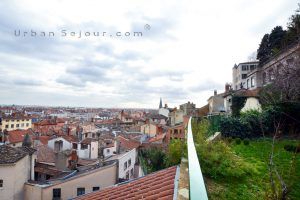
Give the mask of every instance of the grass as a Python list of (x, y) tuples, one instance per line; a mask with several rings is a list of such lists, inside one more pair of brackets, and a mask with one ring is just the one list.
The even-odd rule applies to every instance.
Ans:
[[(272, 140), (270, 139), (259, 140), (250, 140), (250, 145), (238, 144), (233, 142), (229, 145), (236, 155), (242, 157), (247, 162), (251, 163), (254, 168), (256, 173), (239, 179), (224, 179), (220, 178), (216, 179), (205, 178), (209, 197), (209, 199), (218, 199), (216, 200), (228, 199), (232, 200), (237, 199), (242, 200), (263, 199), (267, 199), (267, 191), (270, 191), (269, 182), (270, 178), (268, 170), (269, 155), (270, 155)], [(290, 140), (279, 140), (275, 142), (274, 157), (274, 163), (275, 163), (279, 173), (282, 175), (283, 179), (288, 186), (289, 191), (288, 195), (288, 199), (300, 199), (300, 154), (297, 154), (294, 167), (292, 167), (291, 159), (292, 160), (293, 153), (284, 150), (284, 145), (289, 144), (298, 144), (300, 141)]]

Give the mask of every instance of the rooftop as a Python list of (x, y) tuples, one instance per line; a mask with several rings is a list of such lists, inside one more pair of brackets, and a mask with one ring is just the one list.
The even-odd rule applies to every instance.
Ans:
[(0, 148), (0, 165), (3, 164), (11, 164), (15, 163), (27, 155), (28, 155), (27, 151), (24, 151), (21, 149), (14, 148), (6, 145), (1, 145)]
[(174, 166), (169, 168), (162, 170), (156, 172), (136, 179), (109, 187), (99, 191), (90, 193), (76, 198), (74, 199), (83, 199), (87, 200), (96, 199), (113, 199), (117, 200), (138, 199), (136, 200), (143, 199), (153, 199), (168, 200), (168, 199), (172, 200), (177, 193), (176, 189), (177, 185), (179, 172), (176, 170), (180, 167)]

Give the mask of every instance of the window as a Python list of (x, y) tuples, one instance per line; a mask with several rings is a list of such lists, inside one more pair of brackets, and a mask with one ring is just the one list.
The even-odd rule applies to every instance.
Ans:
[(246, 65), (242, 65), (242, 70), (245, 71), (246, 71), (248, 66)]
[(11, 128), (14, 128), (14, 124), (11, 124)]
[(3, 181), (4, 180), (0, 179), (0, 188), (3, 188)]
[(9, 128), (9, 125), (5, 125), (5, 128)]
[(73, 145), (72, 143), (73, 149), (77, 149), (77, 143), (73, 143)]
[(250, 82), (248, 78), (247, 80), (247, 89), (250, 87), (249, 82)]
[(88, 145), (86, 144), (81, 144), (81, 150), (88, 149)]
[(124, 170), (128, 169), (127, 168), (127, 162), (125, 162), (124, 165)]
[(29, 127), (29, 123), (26, 123), (26, 127)]
[(255, 78), (253, 77), (251, 77), (251, 87), (254, 87), (255, 85)]
[(62, 199), (61, 198), (61, 188), (54, 188), (53, 191), (53, 198), (51, 199), (56, 200)]
[(130, 171), (131, 174), (130, 175), (132, 178), (134, 175), (134, 170), (133, 167)]
[(131, 166), (131, 159), (129, 159), (128, 162), (128, 166)]
[(19, 126), (19, 124), (16, 124), (17, 129)]
[(106, 152), (109, 153), (110, 151), (110, 149), (106, 149)]
[(54, 150), (57, 152), (61, 151), (63, 147), (63, 141), (61, 140), (59, 141), (55, 141), (54, 146)]
[(79, 196), (85, 194), (85, 188), (77, 188), (77, 196)]
[(21, 127), (24, 127), (24, 123), (21, 123)]
[(129, 171), (127, 171), (126, 174), (126, 179), (129, 179)]
[(93, 191), (97, 191), (101, 189), (100, 188), (98, 185), (97, 187), (93, 187)]
[(247, 74), (242, 74), (242, 79), (246, 79), (247, 78)]
[(250, 70), (254, 70), (255, 69), (255, 65), (250, 65)]

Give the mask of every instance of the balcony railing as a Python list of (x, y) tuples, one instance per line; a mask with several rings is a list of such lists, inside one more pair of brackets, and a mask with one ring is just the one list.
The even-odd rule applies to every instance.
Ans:
[(188, 124), (188, 134), (187, 139), (188, 153), (189, 183), (190, 200), (208, 200), (207, 192), (205, 186), (203, 177), (195, 147), (195, 145), (193, 139), (192, 127), (191, 124), (192, 118), (190, 118)]

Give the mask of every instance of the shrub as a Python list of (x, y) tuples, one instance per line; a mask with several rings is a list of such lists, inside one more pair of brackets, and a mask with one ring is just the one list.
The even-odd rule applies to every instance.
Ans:
[(235, 144), (239, 144), (237, 145), (241, 144), (241, 139), (240, 138), (236, 138), (235, 142), (237, 143)]
[(243, 141), (244, 145), (249, 145), (250, 144), (250, 140), (247, 138)]
[(233, 137), (233, 138), (237, 137), (241, 138), (245, 138), (250, 136), (250, 130), (249, 125), (247, 122), (235, 117), (227, 116), (229, 117), (222, 117), (220, 121), (220, 130), (223, 136), (226, 137)]

